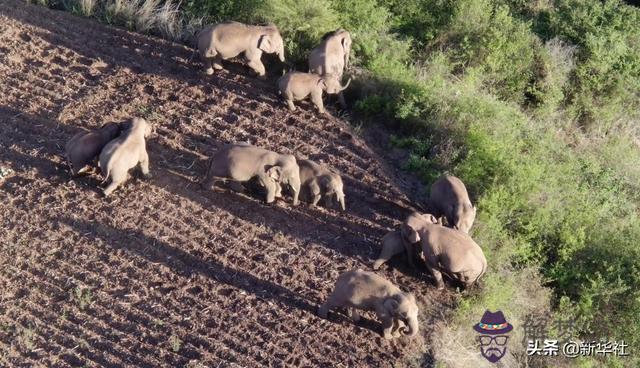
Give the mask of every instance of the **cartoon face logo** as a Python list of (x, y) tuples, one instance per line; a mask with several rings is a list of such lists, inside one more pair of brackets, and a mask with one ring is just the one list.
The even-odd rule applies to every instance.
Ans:
[(507, 323), (501, 310), (494, 313), (486, 310), (481, 318), (481, 322), (473, 326), (473, 329), (481, 334), (477, 338), (482, 356), (492, 363), (496, 363), (498, 361), (505, 355), (507, 347), (508, 337), (507, 333), (509, 333), (513, 328), (512, 324)]

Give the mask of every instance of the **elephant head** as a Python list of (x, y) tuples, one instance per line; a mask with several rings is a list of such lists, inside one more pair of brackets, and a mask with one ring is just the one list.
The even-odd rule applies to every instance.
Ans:
[(401, 233), (403, 240), (410, 244), (418, 243), (421, 239), (418, 229), (422, 228), (426, 224), (439, 224), (438, 219), (434, 216), (430, 214), (420, 214), (416, 212), (408, 216), (408, 217), (401, 226)]
[(276, 53), (278, 56), (281, 62), (285, 62), (284, 47), (284, 43), (279, 31), (275, 25), (269, 25), (262, 28), (264, 32), (260, 37), (258, 41), (258, 48), (264, 52), (269, 54)]
[(300, 169), (293, 155), (281, 155), (279, 161), (278, 159), (278, 164), (281, 168), (281, 174), (278, 181), (280, 184), (287, 185), (289, 188), (293, 197), (293, 204), (298, 205), (299, 201), (298, 196), (299, 198), (301, 184), (300, 175)]
[(322, 192), (325, 196), (327, 200), (332, 202), (335, 199), (339, 204), (341, 209), (344, 211), (346, 210), (345, 199), (345, 195), (343, 189), (343, 184), (339, 174), (331, 173), (326, 175), (322, 175), (319, 179), (319, 185)]
[(457, 230), (463, 231), (464, 233), (468, 233), (472, 226), (475, 220), (476, 214), (476, 207), (468, 203), (464, 204), (450, 209), (451, 217), (453, 223), (450, 226)]
[(341, 86), (338, 75), (334, 74), (326, 74), (320, 79), (319, 83), (322, 83), (321, 88), (329, 94), (338, 94), (346, 89), (349, 85), (351, 81), (351, 77), (344, 86)]
[(415, 336), (418, 331), (418, 309), (415, 298), (411, 293), (401, 292), (385, 299), (384, 304), (385, 309), (389, 314), (405, 323), (408, 328), (404, 329), (404, 334), (410, 336)]

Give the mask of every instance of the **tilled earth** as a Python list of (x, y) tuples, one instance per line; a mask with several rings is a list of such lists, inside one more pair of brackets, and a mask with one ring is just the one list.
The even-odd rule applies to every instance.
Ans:
[[(189, 48), (102, 25), (90, 20), (12, 0), (0, 1), (0, 366), (105, 366), (114, 367), (283, 366), (370, 367), (430, 365), (429, 334), (451, 304), (451, 294), (436, 292), (427, 278), (402, 271), (402, 259), (379, 272), (416, 295), (421, 306), (419, 337), (385, 341), (379, 334), (380, 325), (371, 313), (357, 326), (335, 311), (327, 321), (315, 316), (316, 308), (326, 297), (340, 272), (354, 268), (368, 269), (379, 250), (379, 239), (413, 209), (420, 186), (398, 172), (386, 151), (385, 133), (356, 134), (342, 118), (319, 116), (308, 103), (290, 113), (275, 93), (275, 75), (261, 82), (242, 63), (227, 63), (228, 70), (206, 77)], [(289, 198), (267, 206), (259, 196), (221, 189), (203, 190), (197, 185), (205, 170), (207, 158), (221, 143), (241, 141), (323, 162), (341, 171), (346, 187), (347, 213), (303, 204), (293, 208)], [(138, 115), (146, 117), (157, 129), (147, 143), (153, 179), (145, 180), (137, 173), (109, 199), (101, 197), (99, 173), (71, 179), (63, 157), (64, 143), (76, 132)]]

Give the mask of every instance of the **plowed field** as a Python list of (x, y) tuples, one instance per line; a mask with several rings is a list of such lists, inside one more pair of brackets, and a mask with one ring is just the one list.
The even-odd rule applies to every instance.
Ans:
[[(308, 103), (295, 112), (288, 111), (275, 92), (275, 74), (264, 81), (256, 79), (245, 65), (234, 63), (212, 77), (202, 74), (199, 62), (190, 60), (191, 48), (100, 24), (91, 20), (13, 0), (0, 1), (0, 167), (4, 173), (0, 181), (0, 366), (216, 367), (234, 366), (251, 367), (274, 366), (377, 367), (430, 364), (429, 339), (432, 324), (441, 319), (453, 297), (445, 292), (437, 292), (426, 277), (400, 272), (402, 259), (379, 272), (416, 295), (422, 307), (420, 336), (387, 341), (379, 335), (380, 325), (370, 313), (357, 326), (336, 312), (326, 321), (315, 316), (316, 306), (324, 300), (340, 272), (356, 267), (368, 269), (379, 250), (379, 239), (419, 203), (419, 185), (398, 171), (382, 129), (370, 129), (357, 135), (332, 107), (332, 116), (319, 116)], [(208, 157), (220, 143), (242, 141), (326, 163), (341, 171), (346, 186), (347, 213), (302, 203), (294, 208), (288, 199), (268, 206), (258, 196), (217, 189), (209, 192), (198, 187)], [(101, 197), (99, 173), (71, 179), (63, 157), (64, 143), (76, 132), (136, 115), (146, 117), (157, 129), (147, 143), (153, 178), (146, 181), (137, 173), (108, 199)]]

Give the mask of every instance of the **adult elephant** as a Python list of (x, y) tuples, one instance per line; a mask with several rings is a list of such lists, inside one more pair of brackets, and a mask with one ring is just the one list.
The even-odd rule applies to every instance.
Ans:
[(225, 145), (212, 156), (206, 175), (202, 183), (203, 188), (211, 188), (216, 179), (230, 179), (235, 182), (247, 182), (253, 178), (257, 178), (260, 185), (266, 189), (266, 203), (273, 203), (282, 184), (288, 186), (292, 192), (294, 205), (298, 204), (301, 184), (299, 167), (294, 155), (282, 154), (243, 143)]
[[(309, 59), (309, 71), (322, 76), (330, 74), (336, 75), (341, 80), (345, 70), (348, 66), (350, 57), (352, 40), (349, 32), (343, 29), (339, 29), (323, 36), (321, 43), (310, 52)], [(346, 103), (342, 92), (338, 94), (340, 104), (346, 108)]]
[(214, 69), (219, 70), (223, 69), (221, 61), (238, 56), (243, 53), (249, 65), (261, 78), (265, 78), (265, 68), (261, 61), (262, 53), (277, 54), (281, 62), (285, 61), (283, 40), (277, 27), (272, 24), (264, 26), (247, 25), (237, 22), (230, 21), (205, 27), (199, 34), (197, 44), (198, 51), (205, 65), (206, 74), (213, 74)]
[(466, 233), (440, 225), (435, 216), (428, 214), (412, 213), (401, 226), (401, 233), (404, 241), (410, 244), (420, 243), (427, 266), (435, 279), (438, 289), (444, 289), (442, 272), (463, 283), (468, 287), (477, 282), (487, 270), (487, 263), (481, 247)]

